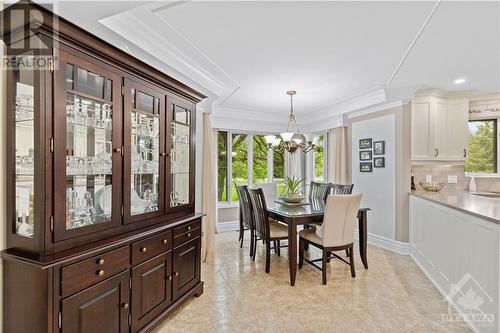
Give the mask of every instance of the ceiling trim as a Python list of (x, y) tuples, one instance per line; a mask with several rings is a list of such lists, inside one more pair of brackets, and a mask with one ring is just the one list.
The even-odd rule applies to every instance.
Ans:
[(112, 31), (136, 45), (193, 81), (201, 85), (218, 97), (224, 97), (233, 93), (239, 86), (238, 82), (219, 67), (213, 61), (159, 15), (159, 13), (187, 2), (184, 1), (173, 1), (169, 4), (161, 3), (151, 3), (108, 17), (98, 21)]

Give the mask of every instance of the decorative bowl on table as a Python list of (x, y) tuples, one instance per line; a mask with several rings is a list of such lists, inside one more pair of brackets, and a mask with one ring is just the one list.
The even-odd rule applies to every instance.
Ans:
[(289, 203), (300, 203), (306, 198), (303, 196), (281, 196), (278, 198), (284, 202)]
[(445, 185), (444, 183), (434, 182), (419, 182), (420, 186), (426, 191), (433, 192), (437, 192), (441, 190)]

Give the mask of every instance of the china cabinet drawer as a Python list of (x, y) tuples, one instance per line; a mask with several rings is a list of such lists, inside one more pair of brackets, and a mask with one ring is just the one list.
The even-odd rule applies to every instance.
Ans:
[(128, 268), (129, 266), (129, 254), (128, 247), (124, 246), (115, 250), (85, 260), (62, 268), (61, 272), (62, 296), (65, 297), (93, 284), (108, 278)]
[(199, 227), (195, 229), (180, 235), (174, 237), (174, 246), (177, 246), (182, 244), (185, 242), (200, 236), (201, 234), (201, 230)]
[(177, 237), (185, 233), (191, 232), (198, 228), (200, 228), (200, 221), (198, 220), (181, 226), (174, 229), (174, 237)]
[(170, 229), (169, 231), (162, 233), (158, 235), (147, 238), (141, 241), (136, 242), (132, 244), (132, 265), (135, 265), (149, 259), (154, 257), (159, 254), (168, 250), (172, 247), (172, 233)]

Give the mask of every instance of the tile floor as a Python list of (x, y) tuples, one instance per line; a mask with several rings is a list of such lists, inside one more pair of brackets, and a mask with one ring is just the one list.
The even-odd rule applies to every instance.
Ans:
[[(369, 270), (364, 270), (357, 251), (355, 255), (357, 278), (351, 278), (348, 266), (336, 259), (330, 265), (327, 286), (321, 285), (321, 272), (307, 264), (297, 272), (296, 287), (290, 287), (286, 249), (279, 258), (273, 253), (271, 257), (271, 271), (268, 275), (264, 271), (265, 261), (264, 248), (260, 242), (255, 263), (248, 257), (249, 243), (245, 241), (243, 249), (239, 248), (237, 232), (231, 231), (216, 235), (216, 255), (212, 263), (202, 263), (202, 279), (205, 283), (205, 291), (201, 297), (189, 300), (157, 329), (154, 333), (223, 332), (424, 332), (471, 332), (463, 325), (446, 326), (441, 320), (441, 314), (447, 314), (448, 307), (439, 293), (414, 263), (411, 258), (369, 245), (368, 254)], [(317, 258), (320, 253), (313, 250), (310, 255)]]

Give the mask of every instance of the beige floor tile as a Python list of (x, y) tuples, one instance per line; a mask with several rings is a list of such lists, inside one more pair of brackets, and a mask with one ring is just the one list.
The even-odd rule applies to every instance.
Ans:
[[(329, 264), (327, 286), (321, 285), (321, 272), (306, 263), (298, 272), (295, 287), (290, 287), (287, 249), (283, 250), (279, 258), (274, 252), (271, 256), (271, 273), (265, 274), (265, 253), (263, 244), (258, 244), (256, 260), (252, 261), (249, 255), (249, 241), (245, 240), (243, 248), (239, 248), (237, 232), (227, 232), (216, 235), (216, 255), (212, 262), (202, 264), (202, 278), (205, 282), (205, 291), (201, 297), (189, 300), (157, 329), (154, 333), (184, 332), (284, 332), (288, 333), (299, 332), (329, 333), (336, 332), (408, 332), (415, 333), (438, 332), (470, 332), (469, 328), (457, 325), (448, 327), (441, 322), (441, 315), (449, 309), (440, 294), (415, 264), (410, 257), (396, 254), (369, 244), (368, 251), (369, 270), (365, 270), (359, 257), (357, 243), (355, 250), (357, 278), (351, 278), (349, 266), (335, 259)], [(320, 252), (313, 248), (307, 256), (318, 259)]]

